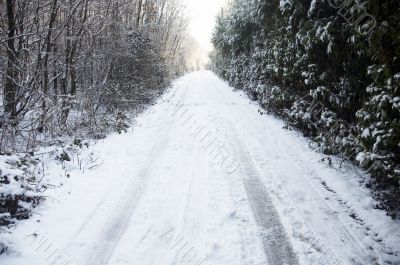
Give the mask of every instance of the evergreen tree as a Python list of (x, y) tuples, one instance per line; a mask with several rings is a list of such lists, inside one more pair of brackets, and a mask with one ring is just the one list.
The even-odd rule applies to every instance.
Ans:
[(382, 204), (392, 215), (396, 215), (400, 208), (400, 191), (399, 187), (400, 175), (400, 97), (399, 93), (400, 81), (400, 3), (395, 0), (382, 1), (376, 0), (349, 1), (327, 0), (233, 0), (228, 7), (219, 14), (213, 38), (215, 51), (212, 57), (214, 70), (236, 88), (245, 90), (251, 98), (259, 100), (264, 108), (279, 115), (311, 137), (318, 143), (320, 150), (327, 154), (341, 154), (370, 171), (373, 176), (373, 183)]

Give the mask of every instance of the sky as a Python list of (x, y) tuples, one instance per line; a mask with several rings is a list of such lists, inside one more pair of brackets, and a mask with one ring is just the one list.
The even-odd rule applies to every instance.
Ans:
[(207, 51), (210, 51), (212, 47), (210, 40), (211, 40), (212, 32), (215, 24), (215, 20), (216, 16), (221, 9), (226, 4), (227, 0), (185, 0), (187, 4), (188, 13), (190, 20), (189, 31), (193, 38), (197, 41), (201, 48)]

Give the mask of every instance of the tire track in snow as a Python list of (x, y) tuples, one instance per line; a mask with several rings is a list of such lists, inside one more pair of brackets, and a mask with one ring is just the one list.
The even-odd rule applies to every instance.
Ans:
[[(187, 164), (185, 168), (188, 174), (187, 177), (188, 181), (181, 187), (185, 187), (180, 193), (175, 195), (182, 197), (181, 198), (182, 205), (177, 212), (178, 217), (175, 224), (171, 228), (173, 231), (173, 243), (169, 242), (167, 245), (173, 253), (171, 260), (168, 261), (168, 264), (177, 264), (188, 265), (192, 262), (196, 265), (198, 261), (204, 263), (207, 257), (206, 257), (202, 247), (204, 242), (201, 236), (204, 231), (204, 191), (203, 178), (205, 177), (206, 165), (205, 157), (200, 148), (195, 142), (191, 148), (191, 162)], [(151, 264), (156, 264), (153, 260)]]
[[(314, 199), (314, 203), (331, 212), (333, 211), (316, 189), (312, 180), (311, 180), (305, 174), (314, 174), (308, 170), (304, 160), (294, 159), (294, 152), (288, 144), (283, 143), (284, 146), (279, 145), (277, 137), (282, 132), (278, 132), (274, 127), (261, 129), (262, 120), (252, 116), (237, 104), (226, 104), (226, 101), (224, 105), (225, 106), (223, 116), (228, 117), (230, 116), (236, 127), (240, 126), (245, 130), (249, 131), (249, 136), (256, 138), (259, 147), (264, 150), (269, 150), (271, 147), (271, 143), (275, 148), (272, 150), (284, 150), (279, 152), (282, 158), (279, 158), (280, 164), (275, 165), (274, 160), (270, 161), (270, 162), (274, 163), (274, 170), (269, 173), (274, 174), (274, 178), (280, 178), (284, 179), (288, 177), (280, 169), (286, 170), (287, 168), (291, 168), (297, 171), (300, 179), (310, 186), (312, 195), (310, 194)], [(335, 220), (330, 219), (329, 224), (333, 224), (335, 228), (332, 232), (331, 237), (337, 237), (336, 241), (345, 242), (353, 247), (343, 249), (343, 251), (353, 251), (358, 252), (357, 259), (354, 255), (351, 264), (366, 264), (373, 262), (374, 258), (369, 255), (366, 248), (346, 227), (340, 220), (338, 216), (334, 215), (333, 218)], [(237, 134), (235, 135), (241, 139), (247, 139), (241, 134)], [(223, 95), (224, 91), (222, 89), (215, 94), (218, 95)], [(338, 256), (336, 253), (327, 255), (330, 256)], [(265, 157), (265, 153), (262, 153), (260, 158)], [(267, 136), (268, 141), (266, 141), (263, 136)], [(313, 246), (315, 242), (308, 242)], [(271, 155), (267, 153), (267, 157)], [(285, 160), (286, 159), (290, 160), (290, 162)], [(254, 157), (253, 154), (250, 158)], [(305, 219), (303, 216), (303, 222)]]
[(262, 233), (261, 238), (265, 253), (270, 264), (289, 265), (294, 265), (298, 264), (298, 261), (278, 214), (273, 204), (273, 203), (260, 179), (258, 171), (250, 156), (247, 154), (249, 153), (244, 143), (239, 140), (236, 128), (233, 125), (230, 120), (228, 126), (231, 130), (230, 138), (240, 162), (240, 170), (243, 175), (243, 181), (247, 195), (257, 223), (262, 229)]
[(183, 220), (184, 220), (183, 230), (184, 234), (190, 236), (192, 240), (195, 240), (201, 233), (204, 226), (204, 212), (205, 194), (204, 179), (206, 176), (206, 161), (205, 156), (199, 149), (201, 148), (195, 144), (194, 157), (192, 164), (192, 169), (191, 176), (192, 176), (188, 192), (190, 196), (188, 197)]
[(136, 185), (135, 184), (133, 189), (129, 189), (125, 192), (126, 196), (121, 197), (121, 206), (107, 224), (96, 241), (89, 254), (87, 259), (81, 264), (88, 265), (106, 265), (111, 257), (111, 256), (121, 237), (128, 226), (135, 209), (142, 196), (146, 191), (148, 183), (151, 177), (151, 169), (164, 152), (168, 145), (170, 137), (169, 138), (169, 131), (165, 136), (156, 141), (151, 151), (148, 155), (148, 158), (141, 168), (138, 174), (136, 181), (140, 184)]
[[(275, 147), (272, 149), (277, 150), (285, 150), (282, 152), (290, 158), (290, 163), (284, 160), (280, 160), (288, 166), (285, 168), (291, 168), (299, 172), (297, 175), (303, 179), (305, 184), (307, 184), (312, 192), (308, 195), (314, 197), (314, 203), (318, 203), (321, 207), (326, 209), (331, 212), (335, 212), (327, 202), (315, 186), (315, 182), (306, 175), (315, 175), (314, 171), (308, 167), (306, 163), (299, 157), (298, 153), (294, 153), (293, 149), (286, 143), (276, 138), (276, 135), (281, 135), (272, 125), (271, 127), (272, 133), (269, 133), (269, 140), (268, 144), (272, 143)], [(365, 264), (376, 261), (376, 257), (373, 257), (368, 250), (368, 247), (363, 244), (352, 232), (347, 229), (340, 217), (341, 216), (333, 215), (331, 217), (334, 221), (335, 233), (341, 242), (346, 242), (346, 246), (351, 245), (351, 248), (346, 248), (356, 253), (357, 257), (353, 257), (353, 264)], [(259, 144), (266, 150), (272, 146), (266, 144), (265, 139), (262, 139), (260, 135), (266, 134), (260, 127), (262, 126), (257, 122), (253, 122), (251, 125), (247, 122), (248, 128), (252, 128), (253, 134)], [(248, 113), (244, 112), (246, 117), (241, 120), (245, 121), (252, 121), (253, 120)], [(279, 168), (276, 164), (273, 169), (278, 170), (277, 174), (283, 178), (283, 173), (279, 171)]]
[[(99, 201), (91, 212), (91, 213), (72, 237), (72, 239), (74, 239), (78, 238), (81, 233), (87, 229), (87, 227), (90, 223), (91, 220), (95, 218), (95, 215), (99, 214), (99, 212), (104, 205), (104, 204), (108, 197), (104, 197), (103, 199)], [(174, 106), (183, 100), (183, 98), (187, 95), (186, 91), (181, 92), (180, 91), (181, 95), (177, 95), (180, 93), (175, 88), (169, 96), (168, 94), (166, 98), (161, 100), (161, 103), (165, 103), (171, 106), (172, 106), (172, 108), (171, 112), (173, 112), (175, 107)], [(116, 187), (112, 186), (107, 189), (107, 194), (111, 192), (111, 191)], [(175, 102), (173, 102), (175, 98), (179, 98), (177, 97), (181, 98), (174, 103)], [(165, 123), (164, 126), (170, 127), (172, 126), (167, 126), (167, 123)], [(151, 148), (153, 148), (157, 145), (155, 145)], [(157, 130), (160, 131), (162, 130)], [(125, 171), (124, 174), (126, 173)]]
[[(97, 237), (96, 242), (91, 242), (92, 246), (88, 250), (83, 261), (77, 264), (90, 265), (107, 265), (123, 234), (129, 225), (133, 214), (142, 196), (147, 191), (147, 185), (151, 177), (152, 169), (157, 161), (161, 158), (171, 139), (170, 134), (174, 127), (172, 122), (169, 123), (164, 121), (162, 126), (155, 136), (158, 136), (161, 132), (163, 135), (153, 145), (145, 161), (138, 172), (136, 177), (132, 183), (127, 183), (129, 188), (125, 190), (124, 195), (121, 197), (118, 209), (115, 210), (114, 215), (110, 217), (106, 224)], [(184, 99), (186, 95), (186, 90), (182, 91), (176, 92), (171, 97), (167, 99), (168, 104), (167, 113), (173, 111), (174, 106), (173, 102), (174, 98), (179, 98), (178, 102)], [(99, 214), (101, 215), (100, 209), (106, 197), (99, 204), (89, 218), (80, 229), (81, 233), (84, 235), (85, 228), (92, 222), (89, 221), (93, 219)], [(124, 173), (129, 175), (129, 166)], [(169, 117), (165, 114), (163, 114), (167, 120)]]

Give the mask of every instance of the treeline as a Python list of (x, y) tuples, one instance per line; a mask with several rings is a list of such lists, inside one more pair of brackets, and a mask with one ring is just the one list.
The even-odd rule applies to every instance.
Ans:
[(387, 209), (390, 215), (395, 216), (400, 212), (400, 28), (400, 2), (395, 0), (232, 0), (229, 6), (219, 15), (213, 38), (215, 51), (212, 55), (213, 69), (236, 88), (245, 90), (250, 96), (259, 101), (268, 110), (281, 116), (314, 140), (325, 154), (338, 154), (356, 163), (372, 174), (373, 180), (369, 184), (374, 188), (376, 196), (381, 203), (375, 207)]
[(187, 24), (182, 4), (176, 0), (0, 0), (0, 79), (1, 92), (0, 111), (0, 153), (31, 150), (38, 142), (48, 139), (55, 139), (61, 135), (83, 133), (97, 138), (107, 127), (120, 123), (122, 109), (135, 108), (148, 103), (161, 94), (171, 79), (185, 71), (185, 31)]

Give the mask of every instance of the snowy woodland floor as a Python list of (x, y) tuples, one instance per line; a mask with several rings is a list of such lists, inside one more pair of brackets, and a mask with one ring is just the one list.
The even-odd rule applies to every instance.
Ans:
[(82, 161), (103, 161), (95, 166), (86, 165), (86, 170), (81, 170), (76, 161), (66, 162), (69, 179), (56, 161), (47, 165), (47, 182), (62, 187), (48, 190), (44, 193), (49, 199), (38, 208), (31, 219), (19, 222), (12, 232), (0, 234), (11, 246), (9, 254), (0, 256), (0, 265), (126, 265), (217, 265), (372, 264), (400, 264), (400, 223), (386, 216), (385, 212), (375, 209), (368, 190), (362, 186), (366, 177), (347, 163), (340, 168), (334, 158), (332, 167), (323, 161), (324, 157), (309, 148), (308, 141), (296, 132), (283, 129), (284, 123), (271, 116), (260, 114), (259, 107), (240, 92), (236, 92), (210, 72), (194, 72), (176, 81), (174, 87), (153, 107), (139, 117), (128, 133), (112, 135), (81, 153)]

